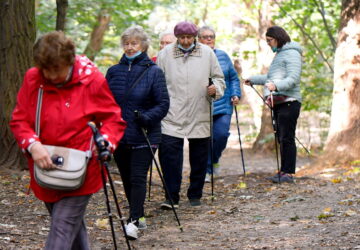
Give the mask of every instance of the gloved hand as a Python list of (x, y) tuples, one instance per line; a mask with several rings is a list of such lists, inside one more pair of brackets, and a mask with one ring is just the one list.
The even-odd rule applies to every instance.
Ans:
[(145, 115), (143, 114), (139, 111), (134, 111), (135, 113), (135, 120), (134, 120), (139, 126), (143, 128), (147, 128), (147, 127), (149, 124), (149, 118)]

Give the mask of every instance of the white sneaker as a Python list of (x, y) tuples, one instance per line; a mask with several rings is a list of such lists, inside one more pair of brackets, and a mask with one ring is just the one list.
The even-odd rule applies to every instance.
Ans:
[(139, 231), (137, 226), (133, 223), (135, 222), (129, 222), (126, 226), (125, 224), (125, 228), (128, 239), (132, 240), (136, 240), (138, 237), (138, 231)]
[(205, 179), (205, 183), (210, 183), (211, 181), (211, 174), (208, 174), (207, 172)]
[(218, 177), (220, 174), (220, 167), (219, 163), (214, 163), (213, 166), (214, 176)]

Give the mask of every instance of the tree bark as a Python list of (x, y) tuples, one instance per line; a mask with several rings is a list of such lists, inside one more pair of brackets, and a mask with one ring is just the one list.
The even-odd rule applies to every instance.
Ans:
[(25, 159), (14, 139), (9, 127), (9, 123), (12, 111), (15, 105), (17, 93), (21, 85), (24, 74), (28, 68), (32, 66), (32, 49), (35, 38), (35, 4), (34, 0), (4, 0), (0, 2), (0, 93), (0, 148), (0, 166), (10, 168), (25, 167), (26, 163)]
[(103, 40), (105, 33), (109, 26), (110, 20), (111, 22), (111, 17), (106, 10), (102, 10), (98, 16), (98, 21), (93, 30), (91, 34), (90, 41), (86, 48), (85, 49), (84, 53), (90, 60), (94, 60), (96, 56), (100, 51), (102, 47)]
[(334, 85), (331, 118), (329, 133), (323, 158), (332, 163), (341, 163), (360, 159), (360, 65), (360, 2), (357, 0), (342, 0), (341, 20), (337, 44), (337, 48), (335, 54), (335, 60)]
[[(259, 16), (258, 22), (259, 24), (258, 30), (259, 52), (258, 61), (262, 63), (261, 73), (265, 74), (271, 61), (265, 61), (264, 58), (270, 58), (268, 53), (269, 49), (267, 44), (265, 43), (264, 39), (267, 28), (271, 26), (271, 20), (272, 14), (270, 10), (271, 2), (263, 1), (261, 5), (263, 7), (258, 10)], [(271, 119), (270, 112), (267, 106), (263, 105), (261, 119), (261, 124), (260, 131), (253, 145), (252, 149), (255, 151), (269, 151), (275, 149), (272, 136), (273, 132)], [(260, 98), (259, 96), (254, 97), (255, 98)], [(252, 96), (256, 95), (254, 92)]]
[(68, 5), (68, 0), (56, 0), (57, 10), (56, 28), (56, 30), (59, 30), (64, 31), (65, 29), (66, 20), (66, 16)]

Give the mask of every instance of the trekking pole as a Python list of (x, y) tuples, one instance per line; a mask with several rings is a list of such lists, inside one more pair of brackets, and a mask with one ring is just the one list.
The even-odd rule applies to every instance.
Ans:
[[(214, 162), (213, 147), (214, 149), (213, 142), (213, 97), (210, 97), (209, 104), (210, 102), (210, 107), (209, 105), (210, 111), (210, 152), (211, 170), (211, 200), (214, 201)], [(213, 83), (212, 78), (209, 78), (209, 86), (213, 85)]]
[[(183, 229), (181, 225), (175, 209), (174, 204), (174, 203), (171, 197), (168, 189), (163, 176), (160, 170), (160, 168), (155, 158), (155, 154), (151, 146), (151, 144), (146, 131), (145, 128), (141, 127), (140, 127), (142, 132), (144, 136), (150, 151), (152, 155), (153, 159), (154, 162), (160, 178), (162, 182), (163, 186), (167, 196), (168, 197), (173, 211), (179, 227), (180, 231), (183, 232)], [(135, 110), (134, 112), (136, 117), (140, 117), (141, 115), (139, 111)]]
[[(269, 107), (268, 108), (272, 109), (272, 107), (267, 103), (265, 99), (254, 87), (252, 83), (250, 83), (250, 85), (251, 87), (262, 100), (265, 105)], [(300, 143), (302, 142), (295, 136), (295, 138), (298, 142), (309, 155), (311, 156), (311, 152), (302, 144), (304, 143)]]
[(245, 165), (244, 158), (242, 145), (241, 138), (240, 129), (238, 117), (237, 107), (235, 104), (234, 106), (236, 117), (236, 121), (238, 134), (240, 147), (241, 156), (243, 169), (244, 174), (244, 178), (246, 175)]
[(108, 162), (111, 158), (111, 154), (107, 147), (108, 142), (105, 141), (103, 137), (98, 130), (94, 122), (89, 122), (88, 124), (92, 130), (93, 134), (94, 141), (96, 145), (98, 152), (98, 158), (101, 163), (101, 174), (103, 185), (104, 192), (106, 200), (107, 211), (108, 213), (109, 222), (111, 229), (114, 246), (115, 249), (117, 249), (116, 238), (115, 231), (113, 223), (113, 219), (111, 211), (110, 203), (108, 195), (107, 187), (106, 183), (107, 183), (106, 179), (105, 170), (108, 177), (109, 183), (113, 194), (114, 202), (115, 202), (121, 225), (127, 245), (128, 249), (132, 249), (131, 248), (127, 235), (124, 224), (122, 215), (116, 194), (114, 185), (108, 167)]
[(277, 123), (274, 114), (274, 108), (273, 95), (273, 91), (270, 91), (271, 105), (271, 116), (273, 128), (274, 136), (275, 149), (276, 155), (277, 164), (278, 176), (278, 183), (281, 184), (280, 179), (280, 167), (279, 162), (278, 145), (278, 140)]
[(150, 201), (151, 192), (152, 178), (152, 171), (153, 165), (152, 167), (152, 163), (151, 161), (149, 175), (149, 179), (148, 194), (148, 201)]

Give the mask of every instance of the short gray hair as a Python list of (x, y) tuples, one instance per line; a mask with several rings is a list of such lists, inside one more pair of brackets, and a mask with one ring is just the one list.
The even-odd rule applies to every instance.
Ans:
[(204, 25), (206, 26), (201, 27), (198, 32), (198, 37), (200, 38), (202, 33), (205, 31), (210, 30), (214, 35), (216, 38), (216, 33), (214, 29), (210, 26)]
[(124, 47), (124, 43), (130, 39), (132, 38), (139, 39), (141, 43), (141, 46), (145, 53), (148, 49), (150, 44), (150, 39), (149, 37), (141, 26), (137, 25), (135, 25), (128, 28), (122, 33), (121, 38), (121, 46)]
[(161, 40), (164, 36), (169, 35), (173, 35), (175, 38), (174, 32), (171, 30), (167, 30), (162, 32), (159, 34), (159, 40)]

